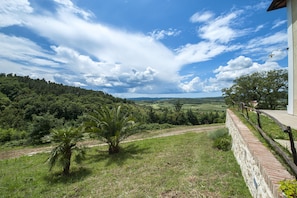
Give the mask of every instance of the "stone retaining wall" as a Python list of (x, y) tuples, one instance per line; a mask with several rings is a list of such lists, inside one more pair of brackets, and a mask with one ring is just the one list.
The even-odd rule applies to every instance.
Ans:
[(229, 130), (229, 132), (232, 137), (232, 149), (234, 153), (235, 158), (240, 166), (244, 179), (249, 189), (252, 196), (256, 198), (257, 197), (265, 198), (282, 197), (281, 193), (279, 191), (279, 182), (285, 179), (293, 179), (293, 177), (281, 164), (273, 155), (254, 135), (240, 120), (231, 110), (227, 110), (226, 117), (226, 126)]

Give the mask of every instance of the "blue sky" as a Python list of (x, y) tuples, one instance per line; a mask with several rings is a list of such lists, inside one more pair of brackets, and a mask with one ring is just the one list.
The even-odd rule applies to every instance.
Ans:
[(287, 22), (286, 9), (281, 9), (270, 12), (266, 11), (272, 0), (254, 0), (244, 1), (232, 0), (224, 1), (214, 0), (210, 1), (196, 0), (23, 0), (0, 0), (0, 73), (12, 73), (64, 84), (83, 88), (103, 91), (118, 97), (128, 98), (133, 97), (204, 97), (221, 96), (221, 88), (230, 87), (234, 79), (242, 75), (275, 69), (287, 68)]

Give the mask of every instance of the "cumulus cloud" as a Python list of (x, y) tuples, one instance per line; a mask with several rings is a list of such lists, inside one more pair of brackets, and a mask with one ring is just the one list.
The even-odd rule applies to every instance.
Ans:
[(209, 80), (212, 84), (213, 85), (217, 84), (217, 88), (222, 88), (230, 86), (231, 83), (232, 85), (233, 80), (243, 75), (248, 75), (257, 72), (267, 71), (277, 69), (281, 69), (281, 67), (275, 62), (264, 62), (263, 64), (256, 62), (254, 62), (251, 58), (243, 56), (239, 56), (238, 58), (232, 59), (227, 62), (227, 65), (221, 66), (220, 66), (212, 72), (216, 73), (215, 78), (210, 78)]
[(199, 77), (194, 77), (193, 79), (188, 82), (184, 82), (180, 83), (179, 87), (184, 91), (187, 92), (195, 92), (202, 91), (204, 87), (204, 84)]

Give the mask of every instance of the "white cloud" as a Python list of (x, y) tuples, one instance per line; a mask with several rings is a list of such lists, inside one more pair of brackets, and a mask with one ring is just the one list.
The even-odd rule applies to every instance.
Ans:
[(23, 17), (33, 12), (33, 10), (28, 0), (19, 0), (15, 1), (11, 0), (5, 0), (0, 2), (0, 19), (1, 17), (0, 23), (0, 27), (4, 27), (12, 25), (19, 25), (23, 24)]
[(213, 18), (214, 15), (215, 14), (209, 11), (204, 11), (206, 12), (197, 12), (190, 17), (190, 22), (194, 23), (201, 22), (206, 22), (212, 18)]
[[(35, 4), (30, 5), (29, 1), (24, 0), (14, 1), (7, 1), (0, 5), (0, 19), (0, 27), (15, 25), (24, 26), (37, 35), (48, 41), (52, 46), (45, 50), (38, 42), (34, 42), (28, 38), (0, 34), (0, 64), (1, 72), (28, 75), (70, 85), (99, 89), (111, 93), (122, 93), (133, 94), (148, 93), (162, 94), (204, 92), (218, 91), (232, 80), (240, 75), (255, 71), (260, 71), (264, 69), (279, 68), (278, 64), (274, 62), (287, 55), (277, 48), (283, 49), (287, 38), (285, 33), (281, 32), (263, 37), (258, 37), (240, 45), (232, 42), (237, 38), (246, 35), (249, 30), (254, 33), (263, 29), (265, 25), (260, 25), (253, 29), (249, 28), (243, 29), (244, 18), (241, 10), (237, 10), (217, 16), (212, 12), (208, 11), (198, 12), (192, 15), (189, 19), (193, 26), (197, 26), (197, 41), (183, 45), (174, 50), (169, 49), (161, 41), (166, 38), (181, 35), (181, 31), (177, 29), (157, 29), (147, 34), (127, 31), (94, 21), (93, 12), (78, 7), (70, 0), (53, 0), (54, 6), (50, 8), (55, 11), (34, 9)], [(243, 48), (243, 54), (253, 53), (258, 56), (265, 53), (268, 59), (269, 53), (274, 55), (263, 64), (255, 63), (251, 58), (240, 56), (214, 70), (215, 77), (206, 79), (193, 75), (184, 78), (178, 74), (184, 65), (213, 59), (218, 55)], [(276, 21), (274, 27), (285, 23)], [(263, 7), (264, 3), (262, 2), (257, 7)]]
[(230, 87), (233, 82), (234, 79), (243, 75), (248, 75), (257, 72), (267, 71), (277, 69), (281, 69), (281, 67), (275, 62), (264, 62), (263, 64), (255, 62), (250, 58), (244, 56), (240, 56), (227, 62), (227, 65), (221, 66), (214, 70), (215, 76), (215, 78), (210, 78), (209, 81), (212, 85), (215, 91), (221, 89), (225, 87)]
[(204, 85), (203, 81), (202, 83), (199, 77), (194, 77), (191, 81), (187, 82), (180, 83), (179, 87), (184, 91), (187, 92), (195, 92), (202, 91), (204, 86)]
[(203, 41), (196, 44), (188, 44), (177, 49), (176, 50), (177, 55), (176, 58), (177, 61), (182, 63), (183, 64), (188, 64), (197, 62), (201, 62), (209, 60), (221, 54), (226, 52), (233, 51), (239, 48), (241, 46), (233, 45), (231, 46), (219, 44), (214, 42), (205, 42)]
[(105, 26), (101, 24), (86, 21), (71, 13), (62, 11), (56, 16), (35, 16), (31, 18), (28, 26), (39, 34), (62, 46), (76, 50), (76, 51), (85, 52), (103, 62), (114, 63), (121, 63), (124, 67), (142, 68), (151, 67), (157, 70), (169, 73), (174, 76), (181, 66), (174, 61), (174, 53), (161, 43), (151, 39), (142, 34), (128, 32)]
[(272, 27), (272, 29), (274, 29), (282, 25), (287, 23), (287, 20), (277, 20), (273, 22), (274, 24)]
[(239, 26), (239, 19), (238, 21), (239, 15), (243, 12), (241, 11), (235, 11), (237, 12), (232, 12), (226, 15), (223, 15), (218, 17), (213, 20), (209, 20), (206, 24), (202, 26), (198, 29), (198, 33), (201, 38), (208, 40), (212, 42), (227, 43), (234, 39), (234, 38), (239, 37), (245, 34), (245, 31), (241, 30), (237, 30), (231, 27), (231, 26), (235, 24), (236, 20)]
[(280, 60), (286, 57), (286, 50), (285, 50), (287, 46), (287, 33), (282, 31), (273, 34), (254, 38), (249, 41), (243, 48), (243, 54), (247, 54), (250, 56), (255, 56), (260, 57), (261, 60), (266, 61), (271, 61), (271, 54), (275, 55), (272, 60), (275, 61)]
[(167, 36), (178, 36), (181, 32), (181, 31), (174, 29), (169, 29), (167, 30), (154, 30), (154, 31), (149, 33), (150, 36), (157, 40), (161, 40), (165, 38)]
[(88, 19), (92, 16), (94, 15), (89, 11), (86, 11), (82, 9), (79, 8), (73, 4), (71, 0), (54, 0), (54, 1), (62, 6), (62, 8), (67, 10), (73, 13), (79, 14), (81, 16), (85, 19), (87, 20)]
[(0, 33), (0, 58), (9, 60), (14, 61), (19, 61), (29, 65), (42, 65), (47, 66), (56, 67), (59, 65), (54, 61), (52, 60), (52, 56), (48, 54), (48, 52), (44, 50), (39, 46), (35, 43), (28, 39), (22, 37), (10, 36), (5, 35)]

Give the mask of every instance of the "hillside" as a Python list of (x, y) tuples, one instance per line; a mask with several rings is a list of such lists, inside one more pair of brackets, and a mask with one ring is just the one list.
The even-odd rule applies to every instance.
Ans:
[(129, 101), (119, 98), (113, 97), (112, 95), (99, 91), (95, 91), (48, 82), (43, 79), (32, 79), (27, 76), (18, 76), (10, 74), (6, 75), (1, 73), (0, 78), (0, 129), (14, 129), (20, 131), (38, 131), (47, 130), (55, 126), (68, 124), (70, 123), (74, 124), (79, 123), (79, 117), (85, 112), (89, 110), (96, 109), (103, 105), (121, 103), (128, 103)]
[[(96, 110), (103, 106), (116, 106), (121, 105), (124, 113), (129, 113), (137, 123), (141, 123), (141, 130), (153, 129), (165, 127), (170, 127), (170, 125), (194, 125), (218, 123), (224, 122), (224, 111), (225, 109), (222, 98), (190, 99), (174, 99), (150, 101), (149, 103), (117, 98), (101, 91), (94, 91), (45, 81), (44, 79), (32, 79), (27, 76), (18, 76), (10, 74), (0, 74), (0, 143), (11, 142), (15, 141), (13, 144), (19, 145), (24, 143), (39, 144), (47, 140), (43, 139), (49, 134), (51, 129), (67, 126), (80, 126), (84, 121), (83, 115), (91, 111)], [(181, 101), (179, 110), (176, 108), (176, 104)]]

